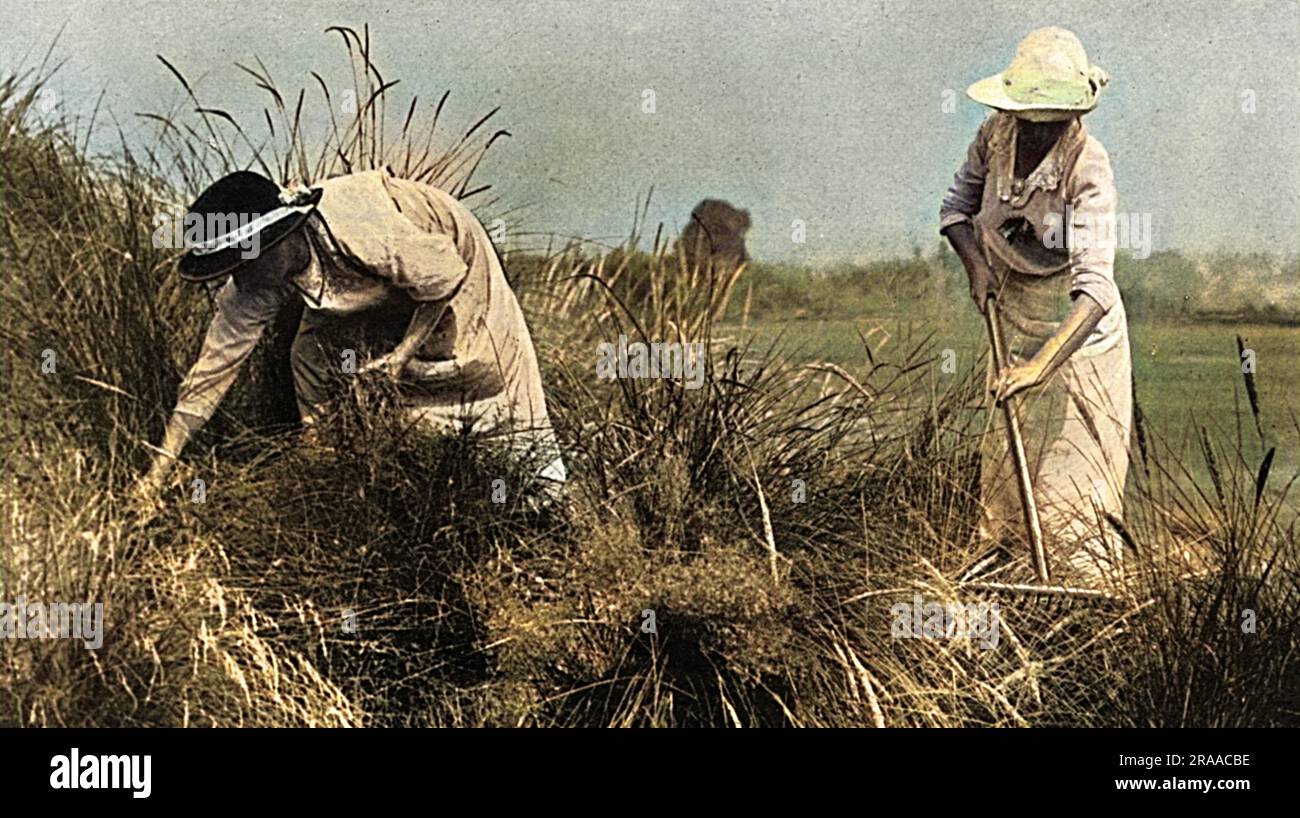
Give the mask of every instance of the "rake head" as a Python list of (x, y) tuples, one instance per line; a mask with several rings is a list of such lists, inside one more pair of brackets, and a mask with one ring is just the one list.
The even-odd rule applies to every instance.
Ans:
[(1130, 600), (1095, 589), (1025, 583), (1011, 583), (970, 581), (961, 583), (958, 587), (964, 590), (988, 592), (1014, 600), (1016, 608), (1026, 612), (1047, 617), (1054, 617), (1078, 610), (1119, 610), (1129, 606)]

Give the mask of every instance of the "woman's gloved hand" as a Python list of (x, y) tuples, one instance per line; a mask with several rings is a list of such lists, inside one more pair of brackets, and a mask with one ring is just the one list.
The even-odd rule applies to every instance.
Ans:
[(147, 521), (158, 514), (164, 507), (162, 493), (168, 484), (174, 459), (160, 454), (153, 462), (147, 473), (136, 480), (128, 493), (128, 510), (136, 518)]
[(1000, 406), (1006, 399), (1030, 388), (1041, 385), (1045, 379), (1045, 373), (1041, 367), (1030, 363), (1021, 365), (1006, 367), (995, 378), (990, 390), (996, 404)]
[(383, 378), (392, 381), (398, 380), (407, 362), (406, 357), (396, 352), (392, 352), (371, 360), (362, 366), (358, 374), (363, 376)]
[(163, 507), (161, 496), (170, 481), (172, 470), (180, 453), (193, 433), (204, 424), (204, 419), (184, 412), (174, 412), (168, 424), (161, 447), (148, 447), (155, 453), (147, 473), (135, 482), (129, 492), (130, 509), (143, 519), (147, 520), (157, 514)]
[(1033, 357), (1025, 363), (1004, 368), (994, 380), (991, 390), (998, 404), (1021, 391), (1046, 383), (1069, 358), (1081, 348), (1106, 313), (1097, 302), (1085, 294), (1078, 294), (1075, 299), (1071, 311)]

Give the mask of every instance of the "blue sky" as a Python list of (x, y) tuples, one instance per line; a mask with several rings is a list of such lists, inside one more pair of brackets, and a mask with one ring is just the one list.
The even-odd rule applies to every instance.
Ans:
[[(134, 112), (165, 110), (179, 102), (179, 88), (153, 56), (160, 52), (198, 82), (203, 99), (254, 120), (264, 98), (233, 65), (259, 56), (284, 87), (314, 89), (310, 68), (342, 83), (349, 76), (345, 53), (326, 25), (369, 23), (380, 67), (426, 101), (451, 88), (450, 114), (459, 128), (500, 104), (496, 123), (514, 134), (495, 148), (478, 176), (523, 210), (518, 228), (615, 239), (628, 233), (637, 199), (654, 187), (650, 218), (679, 228), (694, 203), (705, 196), (728, 199), (752, 211), (751, 252), (760, 258), (815, 263), (889, 255), (936, 241), (938, 202), (984, 112), (963, 95), (966, 85), (1007, 65), (1021, 36), (1042, 24), (1070, 27), (1114, 81), (1087, 124), (1111, 152), (1124, 211), (1151, 213), (1155, 248), (1274, 250), (1294, 254), (1300, 247), (1300, 5), (1290, 0), (1243, 2), (946, 3), (921, 0), (870, 2), (536, 2), (248, 3), (177, 0), (62, 4), (8, 0), (0, 45), (0, 69), (31, 66), (62, 26), (56, 57), (66, 61), (52, 85), (64, 112), (86, 114), (99, 94), (133, 139), (150, 133)], [(795, 220), (806, 224), (806, 242), (791, 241)], [(646, 89), (654, 91), (655, 113), (642, 111)], [(956, 111), (944, 112), (945, 92), (957, 94)]]

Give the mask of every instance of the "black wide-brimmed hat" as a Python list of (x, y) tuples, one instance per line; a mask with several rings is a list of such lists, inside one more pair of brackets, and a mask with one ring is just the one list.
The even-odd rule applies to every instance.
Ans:
[(258, 254), (265, 251), (291, 234), (305, 222), (320, 200), (323, 192), (319, 189), (305, 189), (295, 192), (282, 190), (276, 183), (255, 172), (241, 171), (225, 176), (203, 191), (187, 212), (183, 226), (184, 243), (188, 251), (177, 264), (181, 279), (198, 282), (216, 278), (253, 259), (249, 255), (251, 239), (256, 235)]

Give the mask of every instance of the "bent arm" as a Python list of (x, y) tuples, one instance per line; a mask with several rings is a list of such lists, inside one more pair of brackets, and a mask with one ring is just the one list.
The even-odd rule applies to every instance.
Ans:
[(470, 262), (458, 246), (455, 235), (473, 234), (477, 253), (494, 253), (486, 234), (470, 212), (454, 200), (444, 200), (444, 195), (432, 188), (385, 177), (382, 197), (377, 197), (368, 208), (356, 208), (342, 221), (335, 219), (330, 223), (335, 235), (345, 234), (345, 243), (367, 250), (361, 254), (371, 274), (388, 281), (418, 303), (404, 336), (392, 352), (366, 365), (364, 372), (384, 372), (395, 379), (436, 330), (450, 301), (454, 299), (471, 271)]
[(984, 312), (986, 299), (993, 275), (980, 246), (973, 224), (969, 221), (955, 222), (942, 231), (961, 261), (968, 276), (971, 297), (980, 311)]
[(1036, 383), (1044, 383), (1076, 352), (1081, 348), (1106, 314), (1106, 310), (1089, 295), (1080, 292), (1075, 299), (1071, 310), (1053, 335), (1048, 338), (1027, 365), (1033, 368), (1037, 374)]
[(416, 352), (425, 344), (436, 328), (448, 304), (447, 301), (421, 303), (414, 313), (404, 337), (394, 350), (393, 355), (399, 370), (409, 362)]
[(209, 327), (199, 357), (191, 367), (180, 387), (178, 399), (150, 472), (164, 472), (179, 455), (190, 438), (211, 416), (234, 382), (240, 369), (255, 347), (265, 328), (274, 318), (282, 302), (282, 293), (276, 288), (238, 288), (233, 278), (223, 286), (217, 296), (217, 311)]
[(449, 301), (422, 302), (414, 312), (404, 336), (393, 351), (369, 362), (362, 368), (361, 373), (383, 374), (392, 379), (400, 379), (417, 352), (433, 334), (447, 309)]
[(1071, 286), (1072, 308), (1055, 332), (1027, 363), (1008, 369), (995, 390), (1001, 398), (1023, 389), (1045, 383), (1075, 353), (1082, 347), (1107, 313), (1120, 302), (1120, 295), (1114, 279), (1114, 231), (1116, 204), (1116, 193), (1108, 157), (1099, 146), (1089, 145), (1077, 161), (1071, 184)]
[(988, 140), (993, 121), (987, 118), (968, 147), (966, 158), (954, 176), (952, 183), (946, 191), (940, 209), (940, 232), (947, 234), (952, 226), (963, 223), (968, 224), (980, 210), (988, 168), (987, 163)]
[(1106, 314), (1121, 300), (1114, 278), (1114, 228), (1117, 197), (1108, 157), (1099, 146), (1091, 146), (1079, 157), (1072, 182), (1071, 211), (1071, 293), (1073, 304), (1071, 311), (1030, 362), (1040, 370), (1042, 380), (1046, 380), (1073, 354), (1081, 347)]
[(982, 313), (992, 275), (977, 238), (972, 219), (980, 210), (987, 171), (987, 142), (992, 120), (986, 120), (968, 148), (966, 159), (955, 175), (952, 183), (946, 192), (940, 210), (940, 231), (947, 239), (962, 262), (969, 279), (971, 296)]

